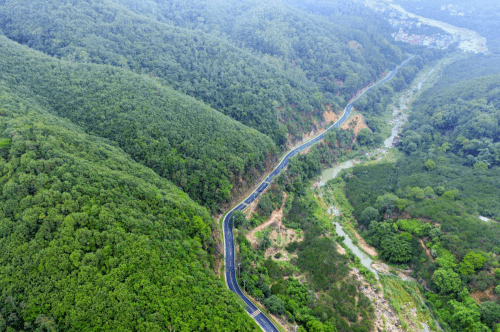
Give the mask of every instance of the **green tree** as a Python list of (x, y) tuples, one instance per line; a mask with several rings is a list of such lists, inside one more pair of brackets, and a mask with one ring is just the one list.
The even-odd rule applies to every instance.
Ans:
[(410, 192), (411, 196), (416, 200), (418, 201), (422, 200), (426, 197), (425, 193), (423, 189), (419, 187), (413, 187)]
[(379, 221), (380, 217), (379, 211), (371, 206), (365, 208), (361, 214), (359, 221), (362, 225), (369, 226), (371, 221)]
[(306, 323), (307, 330), (309, 332), (337, 332), (337, 330), (335, 326), (329, 322), (327, 322), (323, 323), (317, 320), (311, 320)]
[(468, 276), (474, 274), (476, 270), (481, 269), (486, 261), (486, 258), (481, 254), (473, 252), (468, 252), (464, 257), (462, 261), (459, 265), (458, 270), (461, 274)]
[(451, 269), (443, 268), (439, 268), (433, 273), (432, 279), (439, 289), (441, 293), (454, 293), (459, 292), (462, 286), (460, 276)]
[(498, 303), (494, 301), (487, 301), (485, 302), (484, 302), (480, 305), (481, 309), (481, 317), (483, 322), (491, 328), (493, 329), (496, 324), (500, 322), (500, 303)]
[(475, 168), (473, 169), (480, 170), (487, 170), (488, 168), (488, 164), (484, 162), (479, 162), (475, 163), (473, 167)]
[(437, 227), (433, 227), (429, 232), (429, 236), (431, 237), (432, 241), (437, 241), (442, 234), (443, 234), (441, 228)]
[(437, 188), (436, 186), (436, 194), (440, 196), (444, 194), (445, 190), (446, 189), (442, 186), (438, 186)]
[(391, 262), (396, 263), (404, 263), (408, 262), (411, 258), (411, 246), (409, 242), (405, 239), (401, 237), (397, 236), (390, 236), (392, 237), (387, 237), (381, 241), (381, 256), (385, 259)]
[(429, 159), (424, 163), (426, 164), (424, 164), (427, 170), (430, 171), (434, 170), (437, 167), (435, 162), (433, 160)]
[(368, 145), (372, 143), (373, 141), (373, 133), (370, 129), (364, 128), (359, 131), (357, 136), (357, 140), (360, 145)]
[(265, 299), (263, 303), (270, 312), (274, 314), (280, 315), (285, 313), (285, 305), (282, 299), (279, 297), (275, 295), (271, 295), (269, 298)]
[(477, 275), (472, 276), (472, 282), (475, 287), (476, 288), (481, 291), (485, 291), (490, 287), (495, 285), (495, 277), (491, 275), (486, 271), (480, 271)]
[(424, 190), (425, 197), (430, 198), (434, 196), (435, 194), (434, 190), (430, 187), (426, 187)]
[(396, 207), (396, 202), (397, 202), (399, 198), (395, 195), (392, 193), (387, 193), (383, 195), (376, 198), (376, 206), (379, 210), (379, 211), (383, 213), (383, 212), (388, 211), (389, 212)]
[(459, 296), (462, 301), (461, 303), (456, 300), (451, 300), (447, 303), (453, 307), (453, 312), (450, 321), (450, 325), (456, 330), (463, 330), (473, 332), (477, 331), (482, 332), (488, 332), (490, 331), (488, 327), (481, 323), (480, 319), (481, 315), (481, 311), (479, 307), (471, 296), (465, 287), (459, 294)]
[(457, 265), (457, 260), (455, 256), (448, 251), (447, 250), (443, 250), (443, 251), (436, 259), (436, 264), (443, 268), (450, 268), (448, 269), (455, 268)]
[(231, 217), (233, 221), (233, 226), (236, 228), (242, 227), (247, 227), (248, 225), (248, 221), (245, 214), (241, 211), (237, 210), (239, 211), (233, 211)]
[(266, 193), (260, 199), (258, 205), (257, 205), (261, 212), (259, 215), (268, 216), (270, 216), (274, 209), (272, 200), (271, 199), (270, 195)]
[(388, 222), (371, 222), (369, 228), (369, 240), (371, 244), (377, 247), (380, 247), (383, 240), (387, 238), (393, 238), (395, 230), (392, 223)]

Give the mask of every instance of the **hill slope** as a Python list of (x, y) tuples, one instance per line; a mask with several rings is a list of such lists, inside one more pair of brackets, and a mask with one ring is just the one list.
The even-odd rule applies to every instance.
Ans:
[[(280, 126), (277, 117), (277, 108), (291, 103), (299, 105), (299, 112), (313, 113), (309, 100), (314, 90), (305, 84), (288, 78), (285, 73), (273, 68), (247, 52), (239, 49), (225, 41), (199, 31), (193, 31), (158, 22), (146, 16), (136, 14), (122, 6), (111, 2), (92, 1), (75, 3), (59, 0), (49, 6), (43, 1), (15, 1), (4, 1), (0, 8), (0, 26), (9, 38), (51, 55), (82, 63), (90, 62), (126, 68), (139, 73), (145, 73), (159, 78), (161, 82), (210, 105), (217, 110), (272, 137), (277, 144), (284, 144), (286, 137), (286, 127)], [(292, 109), (288, 107), (288, 112), (292, 114)]]
[(230, 199), (232, 187), (241, 179), (249, 180), (261, 169), (265, 159), (271, 157), (276, 151), (274, 144), (268, 137), (225, 116), (203, 104), (162, 85), (157, 81), (120, 68), (90, 64), (73, 64), (43, 55), (0, 36), (1, 49), (0, 78), (18, 88), (20, 94), (37, 99), (49, 110), (76, 123), (89, 132), (114, 141), (136, 160), (150, 167), (159, 174), (173, 181), (199, 202), (215, 211), (220, 204)]
[[(287, 134), (298, 135), (314, 127), (314, 119), (322, 121), (322, 101), (343, 107), (353, 91), (374, 80), (383, 72), (401, 61), (403, 53), (379, 34), (381, 23), (371, 16), (376, 32), (367, 32), (343, 22), (339, 25), (320, 16), (309, 14), (282, 3), (257, 1), (201, 2), (166, 2), (117, 0), (112, 2), (87, 1), (73, 4), (69, 1), (59, 0), (48, 6), (42, 1), (7, 0), (0, 7), (0, 26), (9, 38), (52, 55), (78, 62), (104, 63), (131, 69), (138, 73), (149, 73), (178, 90), (205, 102), (215, 109), (270, 136), (279, 146), (286, 143)], [(354, 49), (348, 45), (353, 40), (364, 49)], [(353, 15), (351, 21), (362, 21), (361, 17)]]
[(2, 191), (0, 198), (0, 326), (25, 331), (48, 330), (70, 331), (167, 330), (171, 328), (193, 330), (252, 330), (256, 327), (238, 304), (237, 300), (213, 274), (210, 267), (214, 258), (206, 252), (213, 250), (211, 232), (217, 227), (205, 208), (200, 207), (173, 185), (142, 165), (136, 163), (120, 149), (110, 145), (100, 138), (88, 135), (74, 125), (49, 114), (35, 100), (16, 93), (20, 88), (2, 80), (0, 87), (0, 185)]
[[(162, 22), (194, 30), (198, 29), (225, 39), (239, 47), (250, 50), (264, 59), (272, 58), (272, 62), (289, 72), (298, 71), (308, 80), (328, 92), (335, 94), (339, 92), (346, 97), (356, 88), (361, 86), (372, 80), (390, 66), (399, 63), (402, 59), (401, 51), (383, 38), (384, 22), (360, 5), (348, 0), (333, 7), (346, 10), (331, 20), (311, 11), (295, 9), (293, 1), (240, 1), (234, 0), (219, 2), (198, 0), (189, 2), (175, 1), (159, 2), (148, 0), (139, 2), (128, 0), (114, 0), (114, 2), (123, 4), (135, 12), (150, 15)], [(353, 49), (348, 45), (352, 39), (362, 44), (362, 51)], [(347, 80), (349, 84), (341, 88), (334, 85), (334, 79)]]

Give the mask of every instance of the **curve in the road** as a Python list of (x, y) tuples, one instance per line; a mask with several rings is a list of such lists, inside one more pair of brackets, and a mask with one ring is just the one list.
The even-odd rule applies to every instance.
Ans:
[(228, 288), (239, 296), (245, 303), (247, 312), (265, 332), (280, 332), (276, 327), (242, 292), (237, 282), (234, 249), (233, 226), (231, 218), (233, 212), (237, 210), (242, 211), (256, 199), (270, 184), (275, 177), (288, 165), (289, 159), (305, 149), (323, 139), (327, 131), (340, 126), (349, 116), (355, 102), (367, 92), (373, 88), (388, 81), (397, 73), (398, 69), (407, 64), (413, 57), (412, 56), (397, 67), (386, 77), (370, 87), (361, 94), (353, 101), (347, 105), (341, 118), (339, 119), (320, 134), (315, 137), (311, 140), (293, 149), (283, 157), (278, 165), (258, 186), (247, 198), (232, 209), (224, 216), (223, 223), (223, 228), (225, 263), (225, 277)]

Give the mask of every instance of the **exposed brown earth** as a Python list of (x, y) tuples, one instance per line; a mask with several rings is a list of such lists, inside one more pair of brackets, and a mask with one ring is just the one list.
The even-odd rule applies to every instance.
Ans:
[(330, 122), (334, 122), (338, 119), (340, 118), (340, 114), (335, 113), (331, 105), (324, 105), (325, 111), (323, 114), (323, 117), (326, 124), (330, 124)]
[(364, 118), (361, 114), (355, 114), (351, 116), (342, 124), (341, 128), (344, 129), (353, 129), (354, 132), (356, 136), (357, 136), (360, 130), (366, 128), (366, 129), (370, 129), (367, 125)]
[(337, 242), (336, 249), (336, 250), (339, 254), (344, 255), (346, 254), (346, 250), (339, 244)]
[(435, 261), (434, 258), (431, 253), (429, 249), (430, 248), (427, 248), (423, 240), (421, 239), (419, 239), (419, 241), (422, 247), (425, 251), (427, 255), (431, 260), (433, 262)]
[(498, 297), (495, 293), (495, 286), (493, 286), (484, 291), (485, 292), (477, 291), (470, 294), (478, 305), (485, 301), (493, 301), (497, 299), (498, 299)]

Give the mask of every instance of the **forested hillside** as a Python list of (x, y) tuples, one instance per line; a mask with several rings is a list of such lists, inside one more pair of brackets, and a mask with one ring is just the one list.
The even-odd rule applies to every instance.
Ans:
[[(287, 128), (280, 125), (277, 118), (278, 107), (287, 107), (282, 111), (292, 120), (297, 117), (293, 122), (296, 126), (305, 116), (301, 116), (300, 111), (311, 117), (314, 110), (309, 101), (314, 90), (309, 86), (288, 78), (286, 74), (223, 40), (201, 32), (171, 26), (134, 13), (119, 5), (108, 2), (95, 1), (72, 3), (60, 0), (49, 6), (42, 1), (6, 1), (0, 8), (0, 26), (9, 38), (70, 62), (107, 64), (132, 70), (137, 73), (155, 77), (161, 82), (210, 105), (217, 110), (231, 116), (242, 123), (253, 127), (270, 136), (279, 144), (285, 144)], [(297, 105), (297, 113), (293, 112), (289, 104)]]
[(107, 138), (115, 142), (135, 159), (151, 168), (159, 174), (173, 181), (197, 201), (216, 212), (220, 203), (230, 200), (232, 187), (242, 178), (248, 182), (261, 171), (266, 159), (271, 158), (276, 151), (273, 143), (268, 137), (225, 116), (203, 104), (160, 84), (157, 80), (144, 77), (116, 67), (87, 64), (73, 64), (46, 56), (10, 41), (4, 37), (0, 37), (1, 49), (0, 78), (16, 86), (22, 96), (32, 97), (40, 101), (49, 111), (73, 121), (90, 133)]
[[(287, 133), (298, 135), (313, 128), (313, 118), (320, 119), (322, 103), (326, 101), (342, 108), (354, 90), (374, 80), (385, 70), (398, 64), (402, 59), (402, 52), (376, 32), (368, 32), (342, 24), (337, 24), (319, 16), (309, 15), (285, 4), (244, 1), (195, 3), (189, 2), (117, 1), (104, 3), (95, 1), (79, 2), (76, 7), (70, 2), (60, 0), (47, 7), (42, 1), (9, 0), (0, 5), (0, 26), (8, 37), (49, 54), (72, 61), (104, 63), (131, 69), (136, 72), (151, 74), (182, 92), (205, 102), (214, 108), (270, 136), (279, 146), (285, 143)], [(353, 40), (362, 45), (363, 49), (353, 49), (348, 44)], [(372, 17), (373, 25), (384, 24)], [(318, 89), (326, 95), (317, 94)]]
[(500, 322), (500, 305), (498, 301), (500, 278), (498, 254), (500, 254), (500, 150), (500, 74), (477, 77), (477, 59), (481, 65), (492, 66), (498, 58), (475, 56), (451, 65), (456, 70), (445, 70), (438, 84), (425, 92), (413, 105), (399, 147), (404, 154), (394, 162), (355, 167), (350, 175), (345, 173), (346, 193), (355, 210), (354, 213), (369, 242), (380, 250), (381, 257), (390, 262), (412, 268), (414, 276), (424, 281), (434, 291), (427, 294), (428, 301), (440, 318), (442, 326), (448, 331), (496, 331)]
[[(194, 29), (199, 29), (226, 38), (236, 45), (248, 49), (293, 75), (299, 78), (303, 77), (321, 87), (322, 91), (334, 94), (339, 92), (345, 100), (357, 88), (374, 79), (386, 69), (402, 61), (402, 52), (383, 37), (385, 23), (362, 6), (351, 1), (343, 1), (333, 4), (331, 19), (294, 8), (294, 1), (241, 1), (233, 0), (221, 2), (191, 1), (189, 3), (181, 1), (156, 2), (150, 0), (139, 3), (129, 0), (114, 0), (118, 3), (122, 3), (135, 12), (152, 14), (158, 20), (178, 26)], [(349, 44), (353, 39), (362, 45), (362, 49), (352, 49)], [(348, 83), (341, 87), (335, 85), (335, 79)]]
[(254, 331), (257, 327), (222, 282), (216, 279), (212, 271), (214, 265), (212, 233), (216, 226), (206, 209), (199, 206), (184, 193), (149, 169), (135, 162), (120, 149), (95, 136), (88, 135), (75, 125), (49, 114), (37, 100), (19, 91), (26, 88), (2, 79), (0, 86), (0, 235), (0, 331), (126, 331), (209, 330)]

